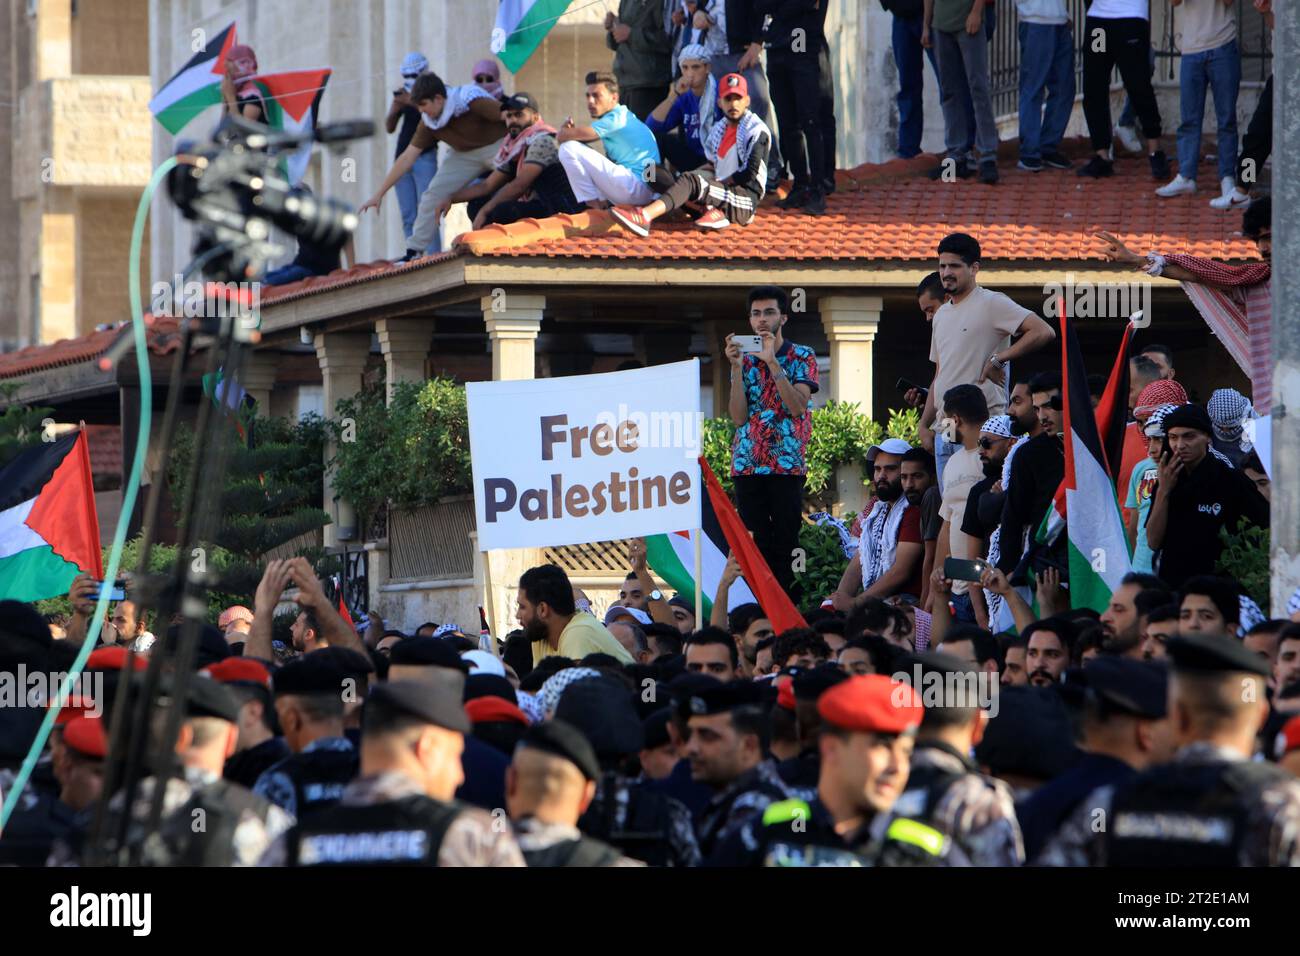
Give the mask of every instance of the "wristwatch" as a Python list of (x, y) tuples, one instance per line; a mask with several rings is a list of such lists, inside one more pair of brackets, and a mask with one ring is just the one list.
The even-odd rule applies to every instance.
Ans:
[(661, 591), (656, 588), (649, 593), (648, 598), (653, 601), (658, 601), (663, 599), (663, 595)]

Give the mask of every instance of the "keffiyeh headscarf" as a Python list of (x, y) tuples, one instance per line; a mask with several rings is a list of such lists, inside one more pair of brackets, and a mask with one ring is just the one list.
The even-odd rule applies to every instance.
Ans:
[(400, 71), (403, 78), (403, 86), (408, 93), (411, 91), (418, 76), (428, 70), (429, 66), (428, 60), (422, 53), (414, 52), (406, 54), (401, 64)]
[(1291, 596), (1288, 600), (1286, 608), (1288, 616), (1292, 616), (1300, 612), (1300, 588), (1298, 588)]
[(1251, 598), (1244, 593), (1239, 595), (1239, 628), (1237, 633), (1238, 637), (1243, 637), (1253, 627), (1267, 619), (1258, 604)]
[(1010, 415), (1002, 414), (990, 418), (984, 422), (980, 429), (981, 432), (993, 435), (1002, 438), (1009, 438), (1013, 437), (1011, 432), (1012, 422)]
[(530, 724), (542, 723), (545, 719), (545, 713), (538, 697), (533, 694), (522, 691), (516, 691), (517, 705), (527, 718)]
[(1188, 395), (1182, 385), (1172, 380), (1161, 379), (1147, 385), (1140, 391), (1134, 410), (1135, 417), (1142, 418), (1157, 406), (1164, 404), (1186, 404), (1189, 400)]
[(1168, 403), (1159, 405), (1152, 411), (1146, 421), (1144, 433), (1147, 437), (1164, 437), (1164, 419), (1171, 412), (1180, 406), (1176, 404)]
[[(709, 72), (704, 93), (700, 98), (699, 114), (700, 130), (700, 140), (702, 144), (708, 141), (709, 134), (718, 114), (717, 101), (718, 95), (716, 78)], [(687, 60), (710, 62), (712, 57), (706, 47), (698, 43), (692, 43), (683, 47), (678, 55), (678, 65)]]
[(504, 92), (500, 79), (500, 68), (496, 61), (491, 59), (483, 59), (475, 63), (472, 73), (472, 79), (480, 75), (490, 75), (494, 78), (492, 82), (480, 85), (481, 88), (497, 99), (503, 98)]
[(560, 671), (553, 675), (544, 682), (537, 696), (544, 714), (548, 717), (554, 713), (563, 692), (569, 685), (579, 680), (600, 676), (600, 672), (592, 668), (580, 667), (571, 667)]
[(1222, 442), (1239, 442), (1242, 437), (1245, 421), (1255, 416), (1249, 401), (1245, 396), (1233, 389), (1223, 388), (1214, 391), (1206, 407), (1212, 421), (1214, 436)]

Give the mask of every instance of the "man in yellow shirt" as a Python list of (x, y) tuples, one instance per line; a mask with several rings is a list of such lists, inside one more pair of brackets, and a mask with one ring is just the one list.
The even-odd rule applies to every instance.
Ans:
[(609, 654), (625, 664), (635, 663), (632, 656), (594, 616), (585, 611), (577, 611), (570, 582), (563, 570), (556, 565), (544, 565), (527, 570), (521, 577), (519, 585), (517, 620), (531, 643), (534, 665), (546, 657), (556, 655), (577, 661), (593, 653)]

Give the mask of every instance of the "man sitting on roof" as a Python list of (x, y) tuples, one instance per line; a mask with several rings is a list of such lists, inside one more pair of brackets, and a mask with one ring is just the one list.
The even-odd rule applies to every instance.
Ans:
[(766, 189), (767, 175), (766, 161), (771, 145), (771, 132), (749, 107), (748, 85), (743, 75), (732, 73), (722, 79), (719, 98), (724, 120), (713, 125), (704, 147), (714, 172), (689, 172), (682, 174), (663, 196), (643, 207), (617, 206), (611, 211), (614, 218), (639, 236), (649, 236), (651, 221), (688, 202), (700, 203), (709, 208), (694, 224), (701, 229), (722, 229), (734, 222), (745, 225), (752, 219)]
[[(577, 200), (592, 208), (606, 208), (610, 204), (649, 203), (657, 193), (650, 185), (656, 180), (660, 153), (652, 131), (625, 106), (619, 103), (619, 83), (611, 72), (593, 71), (586, 75), (586, 100), (588, 111), (594, 121), (590, 126), (576, 126), (570, 116), (558, 133), (559, 157)], [(586, 144), (600, 139), (604, 152), (604, 156)]]
[(466, 201), (475, 231), (490, 223), (507, 224), (531, 217), (542, 218), (560, 213), (577, 213), (584, 207), (576, 200), (560, 161), (555, 129), (543, 121), (537, 101), (528, 93), (520, 92), (502, 100), (501, 114), (508, 131), (493, 163), (493, 171), (487, 178), (464, 187), (445, 199), (437, 212), (440, 218), (451, 204)]

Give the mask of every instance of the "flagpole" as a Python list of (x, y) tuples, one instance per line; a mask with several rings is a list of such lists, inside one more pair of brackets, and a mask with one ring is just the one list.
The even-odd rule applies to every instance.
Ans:
[(697, 630), (705, 625), (703, 611), (702, 578), (702, 528), (697, 528), (693, 536), (694, 548), (694, 565), (695, 611)]

